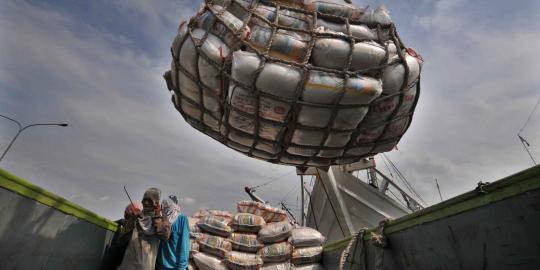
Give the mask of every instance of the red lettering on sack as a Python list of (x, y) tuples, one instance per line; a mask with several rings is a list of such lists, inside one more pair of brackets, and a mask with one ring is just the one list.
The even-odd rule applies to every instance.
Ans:
[(281, 106), (277, 106), (274, 108), (274, 112), (278, 114), (284, 114), (285, 112), (285, 108)]

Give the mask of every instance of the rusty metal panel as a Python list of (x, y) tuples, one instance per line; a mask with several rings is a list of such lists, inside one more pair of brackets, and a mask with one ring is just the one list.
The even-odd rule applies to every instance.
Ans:
[(0, 187), (0, 263), (1, 269), (91, 269), (100, 269), (105, 252), (110, 243), (114, 233), (101, 227), (62, 212), (53, 207), (48, 206)]
[[(383, 269), (392, 270), (425, 270), (438, 269), (442, 270), (465, 269), (499, 270), (514, 269), (518, 270), (540, 269), (540, 235), (537, 231), (540, 227), (540, 189), (523, 193), (513, 197), (464, 212), (412, 227), (387, 235), (389, 245), (384, 251)], [(333, 269), (338, 263), (342, 248), (324, 253), (323, 260), (328, 269)], [(364, 243), (367, 253), (368, 269), (376, 269), (374, 265), (376, 252), (380, 251), (365, 239)]]

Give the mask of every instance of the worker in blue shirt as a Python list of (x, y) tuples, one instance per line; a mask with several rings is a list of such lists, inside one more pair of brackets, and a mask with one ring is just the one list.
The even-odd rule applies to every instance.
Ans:
[(189, 225), (188, 218), (183, 214), (181, 214), (176, 196), (172, 195), (163, 200), (161, 206), (163, 215), (168, 218), (171, 225), (171, 232), (169, 240), (161, 240), (158, 257), (158, 265), (157, 269), (162, 270), (186, 270), (188, 266), (189, 260), (190, 244)]

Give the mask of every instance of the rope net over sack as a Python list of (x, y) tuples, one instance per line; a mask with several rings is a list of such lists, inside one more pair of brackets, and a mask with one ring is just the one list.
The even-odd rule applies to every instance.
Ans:
[(175, 107), (190, 125), (226, 145), (249, 156), (276, 163), (304, 166), (324, 166), (353, 163), (367, 156), (392, 150), (410, 125), (420, 90), (420, 73), (423, 61), (419, 55), (404, 46), (385, 7), (373, 9), (354, 6), (338, 0), (272, 1), (242, 0), (207, 0), (196, 15), (187, 23), (181, 24), (171, 49), (173, 58), (171, 69), (165, 76)]

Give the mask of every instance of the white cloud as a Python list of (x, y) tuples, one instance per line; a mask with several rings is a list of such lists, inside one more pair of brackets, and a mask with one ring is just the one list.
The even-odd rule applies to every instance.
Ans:
[[(474, 17), (463, 11), (471, 8), (467, 1), (436, 1), (431, 15), (420, 15), (412, 20), (417, 24), (424, 27), (421, 31), (431, 34), (424, 40), (422, 52), (426, 61), (423, 74), (423, 90), (412, 126), (400, 144), (400, 151), (391, 154), (422, 194), (433, 202), (439, 200), (435, 195), (434, 178), (438, 178), (446, 197), (456, 195), (474, 187), (478, 181), (493, 181), (531, 166), (531, 162), (518, 140), (516, 134), (539, 96), (540, 80), (536, 73), (539, 68), (537, 50), (540, 46), (540, 31), (509, 26), (499, 28), (490, 18)], [(524, 133), (534, 142), (531, 150), (536, 156), (540, 156), (540, 142), (535, 135), (540, 134), (540, 115), (538, 113)]]
[(183, 197), (180, 199), (180, 203), (183, 205), (194, 205), (196, 203), (196, 199), (191, 197)]
[(433, 2), (433, 9), (430, 14), (416, 17), (413, 20), (414, 24), (422, 27), (427, 30), (432, 31), (454, 32), (459, 30), (470, 23), (469, 18), (465, 17), (461, 15), (467, 7), (464, 7), (467, 2), (464, 0), (438, 0)]

